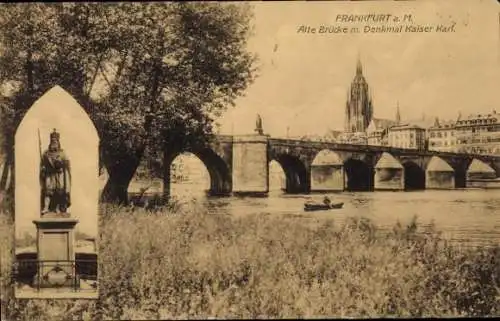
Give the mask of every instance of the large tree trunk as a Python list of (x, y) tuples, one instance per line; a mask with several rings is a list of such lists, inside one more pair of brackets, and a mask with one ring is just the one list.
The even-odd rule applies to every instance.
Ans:
[[(13, 152), (9, 151), (6, 156), (5, 162), (4, 162), (2, 171), (0, 179), (0, 191), (3, 191), (2, 192), (6, 191), (10, 188), (9, 187), (6, 183), (12, 184), (12, 176)], [(9, 175), (10, 173), (11, 178), (11, 182), (8, 182)]]
[(122, 205), (128, 205), (128, 187), (140, 163), (141, 157), (137, 157), (128, 155), (123, 155), (118, 162), (111, 165), (105, 161), (106, 168), (109, 176), (108, 180), (102, 192), (101, 199), (102, 202), (115, 203)]
[(0, 184), (0, 211), (4, 210), (10, 213), (11, 217), (14, 218), (14, 186), (15, 182), (14, 163), (14, 154), (10, 151), (7, 155), (3, 168), (1, 175)]

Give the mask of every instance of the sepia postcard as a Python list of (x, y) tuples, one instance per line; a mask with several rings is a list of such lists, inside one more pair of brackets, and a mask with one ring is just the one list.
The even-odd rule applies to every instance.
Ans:
[(193, 2), (33, 3), (0, 3), (0, 299), (2, 320), (108, 320), (310, 318), (449, 317), (500, 317), (500, 2), (491, 0), (374, 1)]

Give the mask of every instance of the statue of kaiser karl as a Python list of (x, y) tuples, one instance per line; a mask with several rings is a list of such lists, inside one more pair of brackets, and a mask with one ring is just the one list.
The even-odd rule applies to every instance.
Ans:
[(41, 201), (42, 215), (49, 212), (60, 213), (66, 213), (71, 204), (70, 194), (71, 180), (70, 163), (63, 150), (60, 143), (60, 134), (54, 129), (50, 136), (50, 142), (47, 150), (41, 154), (40, 176), (41, 190)]

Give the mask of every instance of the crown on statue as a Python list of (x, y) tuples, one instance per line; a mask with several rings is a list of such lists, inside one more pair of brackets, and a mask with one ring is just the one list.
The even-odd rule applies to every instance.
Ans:
[(57, 132), (55, 128), (54, 128), (52, 133), (50, 135), (50, 139), (58, 139), (60, 138), (60, 134)]

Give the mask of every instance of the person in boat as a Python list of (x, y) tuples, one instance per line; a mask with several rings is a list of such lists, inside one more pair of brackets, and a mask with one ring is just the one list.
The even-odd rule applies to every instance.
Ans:
[(326, 205), (331, 205), (331, 201), (329, 197), (327, 196), (325, 196), (323, 200), (323, 203)]

